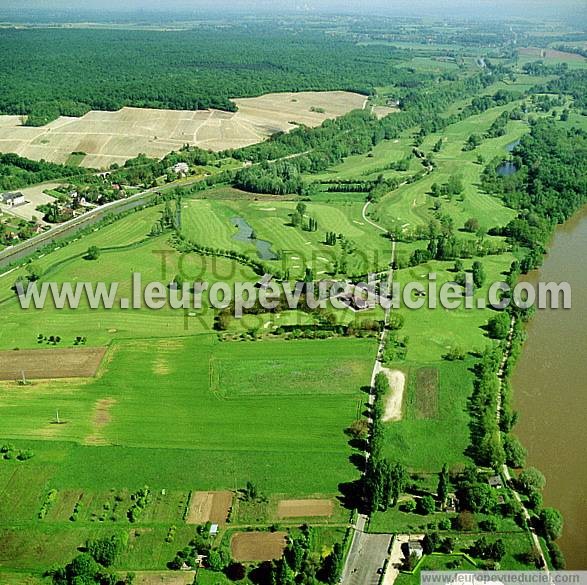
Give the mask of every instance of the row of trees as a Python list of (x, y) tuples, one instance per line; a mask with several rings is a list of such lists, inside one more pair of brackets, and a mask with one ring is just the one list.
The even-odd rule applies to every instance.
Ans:
[(14, 190), (35, 184), (59, 178), (86, 176), (89, 172), (84, 168), (66, 166), (60, 164), (47, 162), (43, 160), (39, 161), (35, 161), (25, 158), (13, 153), (0, 153), (0, 191), (9, 191)]
[(406, 468), (399, 462), (392, 463), (383, 456), (384, 434), (383, 416), (385, 407), (384, 400), (390, 390), (388, 379), (384, 373), (380, 372), (375, 376), (373, 391), (375, 398), (371, 413), (372, 418), (370, 435), (368, 445), (369, 456), (367, 462), (363, 485), (363, 492), (365, 504), (369, 513), (386, 510), (391, 506), (395, 506), (408, 481), (409, 477)]

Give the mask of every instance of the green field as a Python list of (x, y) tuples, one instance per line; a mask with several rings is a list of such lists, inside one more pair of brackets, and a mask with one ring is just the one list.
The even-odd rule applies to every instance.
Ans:
[[(110, 350), (108, 370), (96, 380), (86, 383), (35, 383), (24, 391), (7, 383), (2, 391), (4, 436), (9, 439), (49, 439), (53, 441), (73, 441), (52, 479), (58, 488), (137, 487), (145, 483), (164, 488), (232, 489), (254, 478), (267, 492), (298, 493), (335, 493), (339, 483), (352, 474), (343, 429), (353, 421), (361, 409), (361, 388), (368, 379), (374, 347), (373, 341), (345, 340), (219, 344), (213, 336), (202, 335), (191, 338), (163, 339), (115, 343)], [(96, 421), (96, 410), (104, 399), (112, 402), (107, 425)], [(39, 443), (33, 465), (42, 464), (46, 448), (48, 459), (55, 446)], [(321, 481), (300, 472), (306, 464), (326, 470)], [(314, 379), (300, 376), (307, 363), (317, 372)], [(66, 424), (52, 425), (56, 408)]]

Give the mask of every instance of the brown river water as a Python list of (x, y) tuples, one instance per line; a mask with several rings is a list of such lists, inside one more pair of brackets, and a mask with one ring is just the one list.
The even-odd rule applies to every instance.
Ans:
[(558, 508), (563, 513), (565, 522), (563, 536), (558, 542), (566, 558), (568, 569), (587, 569), (587, 318), (587, 207), (580, 212), (564, 225), (557, 229), (543, 267), (526, 278), (530, 282), (544, 281), (569, 282), (572, 288), (572, 310), (538, 310), (527, 329), (528, 337), (513, 376), (514, 399), (520, 418), (514, 430), (528, 451), (527, 463), (541, 470), (547, 480), (544, 496), (544, 505)]

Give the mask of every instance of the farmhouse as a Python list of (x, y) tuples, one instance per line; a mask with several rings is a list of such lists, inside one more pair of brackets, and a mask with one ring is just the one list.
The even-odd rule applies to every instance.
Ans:
[(26, 204), (26, 200), (24, 196), (21, 192), (5, 192), (1, 198), (1, 202), (6, 205), (11, 207), (15, 207)]
[(183, 162), (179, 162), (172, 167), (173, 172), (180, 175), (185, 176), (187, 175), (189, 171), (189, 167), (187, 163)]
[(357, 294), (345, 293), (339, 296), (340, 300), (348, 306), (352, 311), (357, 312), (371, 309), (375, 307), (376, 303), (370, 299), (366, 299), (361, 296)]

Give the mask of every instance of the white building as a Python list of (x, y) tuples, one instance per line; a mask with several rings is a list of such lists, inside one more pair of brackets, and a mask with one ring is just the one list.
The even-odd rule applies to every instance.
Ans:
[(189, 171), (189, 166), (187, 163), (183, 162), (179, 162), (172, 167), (173, 172), (177, 173), (175, 174), (187, 175)]
[(15, 192), (13, 193), (9, 192), (5, 192), (1, 198), (1, 202), (6, 205), (11, 207), (15, 207), (26, 204), (26, 200), (24, 196), (21, 192)]

